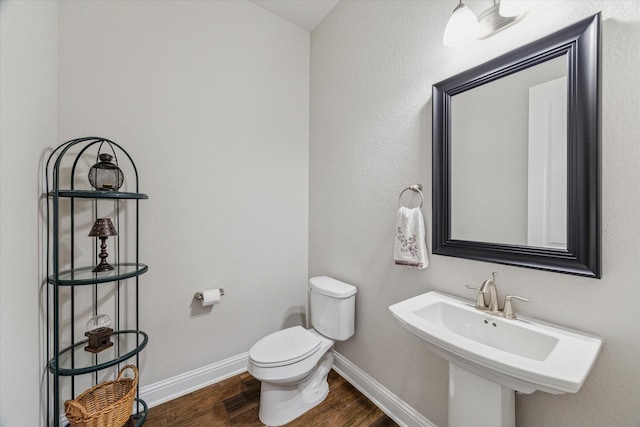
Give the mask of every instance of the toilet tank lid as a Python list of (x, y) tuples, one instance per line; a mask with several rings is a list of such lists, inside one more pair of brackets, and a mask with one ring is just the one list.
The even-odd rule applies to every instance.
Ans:
[(309, 286), (313, 291), (323, 295), (339, 298), (346, 298), (356, 294), (357, 288), (354, 286), (338, 280), (327, 276), (320, 276), (318, 277), (314, 277), (309, 280)]

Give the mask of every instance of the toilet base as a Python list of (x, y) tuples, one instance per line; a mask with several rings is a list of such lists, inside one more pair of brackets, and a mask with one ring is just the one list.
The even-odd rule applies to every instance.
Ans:
[(328, 351), (321, 359), (313, 373), (307, 378), (299, 383), (287, 385), (262, 382), (260, 395), (259, 418), (265, 425), (274, 427), (281, 426), (297, 418), (325, 400), (329, 392), (327, 377), (333, 363), (333, 351)]

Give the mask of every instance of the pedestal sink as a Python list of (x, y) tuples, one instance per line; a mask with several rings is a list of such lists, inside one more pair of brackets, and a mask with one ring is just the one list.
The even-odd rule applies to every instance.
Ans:
[(401, 325), (427, 342), (431, 349), (449, 362), (449, 427), (515, 427), (515, 391), (529, 394), (537, 390), (555, 394), (577, 392), (585, 382), (599, 354), (602, 344), (600, 338), (544, 322), (526, 318), (506, 319), (476, 309), (473, 303), (443, 293), (431, 291), (389, 306), (389, 310)]

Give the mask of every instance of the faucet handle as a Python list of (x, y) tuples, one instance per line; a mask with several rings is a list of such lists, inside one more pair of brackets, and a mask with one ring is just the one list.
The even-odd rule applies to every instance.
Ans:
[(479, 291), (478, 292), (476, 304), (476, 308), (480, 308), (485, 309), (487, 308), (487, 303), (485, 299), (484, 292), (480, 287), (472, 285), (467, 284), (465, 285), (467, 289)]
[(516, 299), (525, 302), (529, 302), (530, 300), (531, 299), (515, 295), (507, 295), (505, 298), (504, 308), (503, 309), (504, 317), (510, 319), (516, 319), (516, 316), (513, 310), (511, 299)]

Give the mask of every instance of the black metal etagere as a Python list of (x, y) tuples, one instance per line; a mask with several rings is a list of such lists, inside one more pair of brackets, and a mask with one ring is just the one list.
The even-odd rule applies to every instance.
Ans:
[[(139, 202), (149, 197), (140, 191), (137, 168), (131, 156), (117, 143), (102, 137), (85, 137), (68, 141), (54, 149), (47, 159), (44, 173), (46, 197), (46, 244), (47, 254), (46, 277), (46, 364), (48, 372), (46, 376), (47, 398), (46, 406), (48, 426), (60, 426), (63, 422), (63, 402), (79, 394), (76, 383), (78, 379), (95, 385), (100, 382), (99, 372), (135, 358), (135, 365), (139, 365), (139, 354), (148, 342), (148, 335), (139, 329), (139, 279), (149, 268), (139, 260)], [(87, 167), (104, 151), (113, 156), (125, 172), (125, 184), (133, 191), (124, 192), (119, 189), (105, 190), (92, 188), (87, 176)], [(95, 238), (86, 237), (89, 230), (84, 222), (96, 220), (101, 209), (109, 212), (119, 230), (117, 236), (111, 238), (110, 260), (115, 268), (110, 271), (92, 272), (98, 257), (99, 249)], [(94, 316), (106, 308), (114, 317), (113, 346), (94, 355), (84, 350), (88, 340), (83, 337), (82, 325), (90, 311)], [(147, 406), (136, 391), (136, 407), (129, 425), (141, 426), (146, 419)]]

